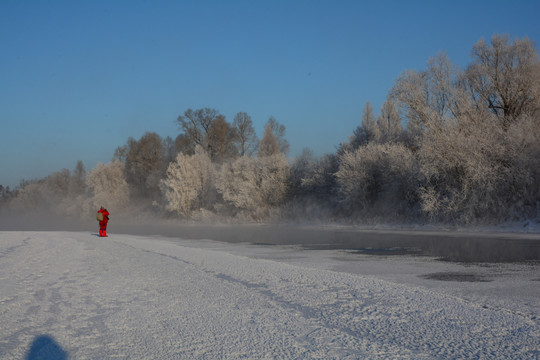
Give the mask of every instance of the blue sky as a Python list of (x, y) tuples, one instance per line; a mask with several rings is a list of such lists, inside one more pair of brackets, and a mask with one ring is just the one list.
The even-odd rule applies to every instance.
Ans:
[(174, 138), (180, 133), (175, 120), (189, 108), (214, 107), (231, 122), (236, 112), (245, 111), (252, 117), (258, 135), (262, 136), (264, 125), (271, 115), (286, 127), (286, 136), (291, 145), (291, 156), (298, 155), (305, 146), (318, 155), (330, 153), (360, 124), (364, 104), (369, 100), (377, 113), (398, 76), (407, 69), (422, 70), (429, 58), (443, 50), (460, 68), (468, 65), (471, 48), (481, 38), (489, 39), (496, 33), (540, 41), (540, 1), (359, 1), (139, 1), (24, 1), (0, 0), (0, 184), (15, 187), (20, 180), (41, 178), (63, 168), (72, 170), (80, 159), (90, 171), (98, 162), (109, 163), (116, 148), (126, 143), (128, 137), (138, 138), (147, 131)]

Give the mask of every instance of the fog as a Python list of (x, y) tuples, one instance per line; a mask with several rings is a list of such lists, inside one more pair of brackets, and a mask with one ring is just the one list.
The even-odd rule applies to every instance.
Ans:
[[(122, 234), (154, 236), (160, 236), (172, 239), (209, 240), (231, 243), (241, 243), (264, 246), (295, 246), (302, 249), (317, 250), (341, 250), (351, 253), (384, 257), (405, 255), (414, 256), (427, 256), (446, 261), (469, 263), (482, 262), (490, 263), (501, 262), (534, 262), (540, 260), (540, 233), (489, 231), (473, 231), (475, 228), (449, 230), (442, 227), (438, 229), (431, 227), (405, 228), (399, 227), (382, 230), (367, 226), (295, 224), (201, 224), (167, 220), (149, 216), (142, 218), (132, 218), (112, 213), (108, 228), (109, 235)], [(87, 232), (90, 236), (98, 233), (98, 222), (92, 218), (87, 219), (60, 217), (49, 217), (47, 213), (37, 213), (2, 215), (0, 219), (0, 231), (68, 231)]]

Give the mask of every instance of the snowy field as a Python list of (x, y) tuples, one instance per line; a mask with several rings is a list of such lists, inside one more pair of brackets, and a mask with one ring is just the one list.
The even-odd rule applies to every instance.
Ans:
[(298, 247), (222, 243), (208, 240), (184, 240), (145, 235), (112, 235), (108, 238), (100, 238), (89, 232), (44, 232), (2, 231), (0, 235), (0, 359), (381, 359), (538, 359), (540, 355), (540, 268), (537, 263), (489, 264), (463, 264), (438, 261), (434, 258), (413, 256), (368, 256), (342, 250), (304, 250)]

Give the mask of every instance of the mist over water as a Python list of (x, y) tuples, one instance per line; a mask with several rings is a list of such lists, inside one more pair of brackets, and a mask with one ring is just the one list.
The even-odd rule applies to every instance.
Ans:
[[(242, 243), (266, 246), (292, 245), (311, 250), (341, 250), (362, 255), (385, 256), (429, 256), (448, 261), (469, 263), (476, 262), (496, 263), (501, 262), (540, 262), (540, 234), (464, 232), (453, 231), (369, 230), (348, 226), (293, 225), (267, 224), (223, 225), (184, 223), (169, 221), (153, 217), (135, 218), (118, 218), (112, 213), (108, 228), (110, 237), (120, 233), (144, 236), (161, 236), (173, 239), (210, 240), (231, 243)], [(86, 231), (91, 235), (98, 232), (98, 222), (91, 218), (82, 220), (76, 217), (51, 216), (47, 211), (27, 213), (0, 213), (0, 231)]]

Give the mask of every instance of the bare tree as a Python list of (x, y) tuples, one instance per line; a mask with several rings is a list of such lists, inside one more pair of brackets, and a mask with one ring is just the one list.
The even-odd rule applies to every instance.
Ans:
[(236, 155), (235, 143), (237, 134), (223, 116), (217, 110), (209, 108), (195, 110), (189, 109), (185, 111), (184, 115), (178, 117), (177, 121), (182, 131), (175, 141), (178, 151), (187, 154), (194, 154), (196, 146), (200, 146), (205, 152), (206, 151), (212, 160), (220, 162), (225, 159), (235, 157)]
[(208, 151), (208, 139), (207, 134), (212, 124), (220, 114), (217, 110), (209, 108), (195, 110), (189, 109), (185, 111), (183, 116), (179, 116), (177, 120), (185, 138), (192, 144), (191, 147), (194, 151), (196, 145), (201, 146), (206, 151)]
[(164, 157), (164, 163), (168, 164), (176, 159), (178, 152), (175, 142), (170, 136), (167, 136), (167, 137), (163, 139)]
[(117, 160), (122, 162), (125, 163), (127, 159), (129, 148), (130, 141), (134, 141), (134, 139), (130, 137), (128, 140), (127, 144), (117, 147), (114, 152), (112, 160), (114, 161)]
[(247, 113), (243, 112), (238, 112), (233, 121), (233, 128), (236, 132), (238, 147), (238, 152), (239, 156), (251, 156), (255, 153), (259, 141), (253, 126), (253, 123), (251, 118)]
[(195, 153), (195, 149), (197, 145), (185, 134), (183, 133), (177, 136), (174, 142), (175, 148), (177, 153), (183, 153), (187, 155), (191, 155)]
[(238, 153), (236, 146), (235, 148), (236, 133), (223, 116), (218, 116), (212, 123), (208, 131), (207, 135), (208, 149), (210, 157), (213, 161), (219, 162), (236, 157)]

